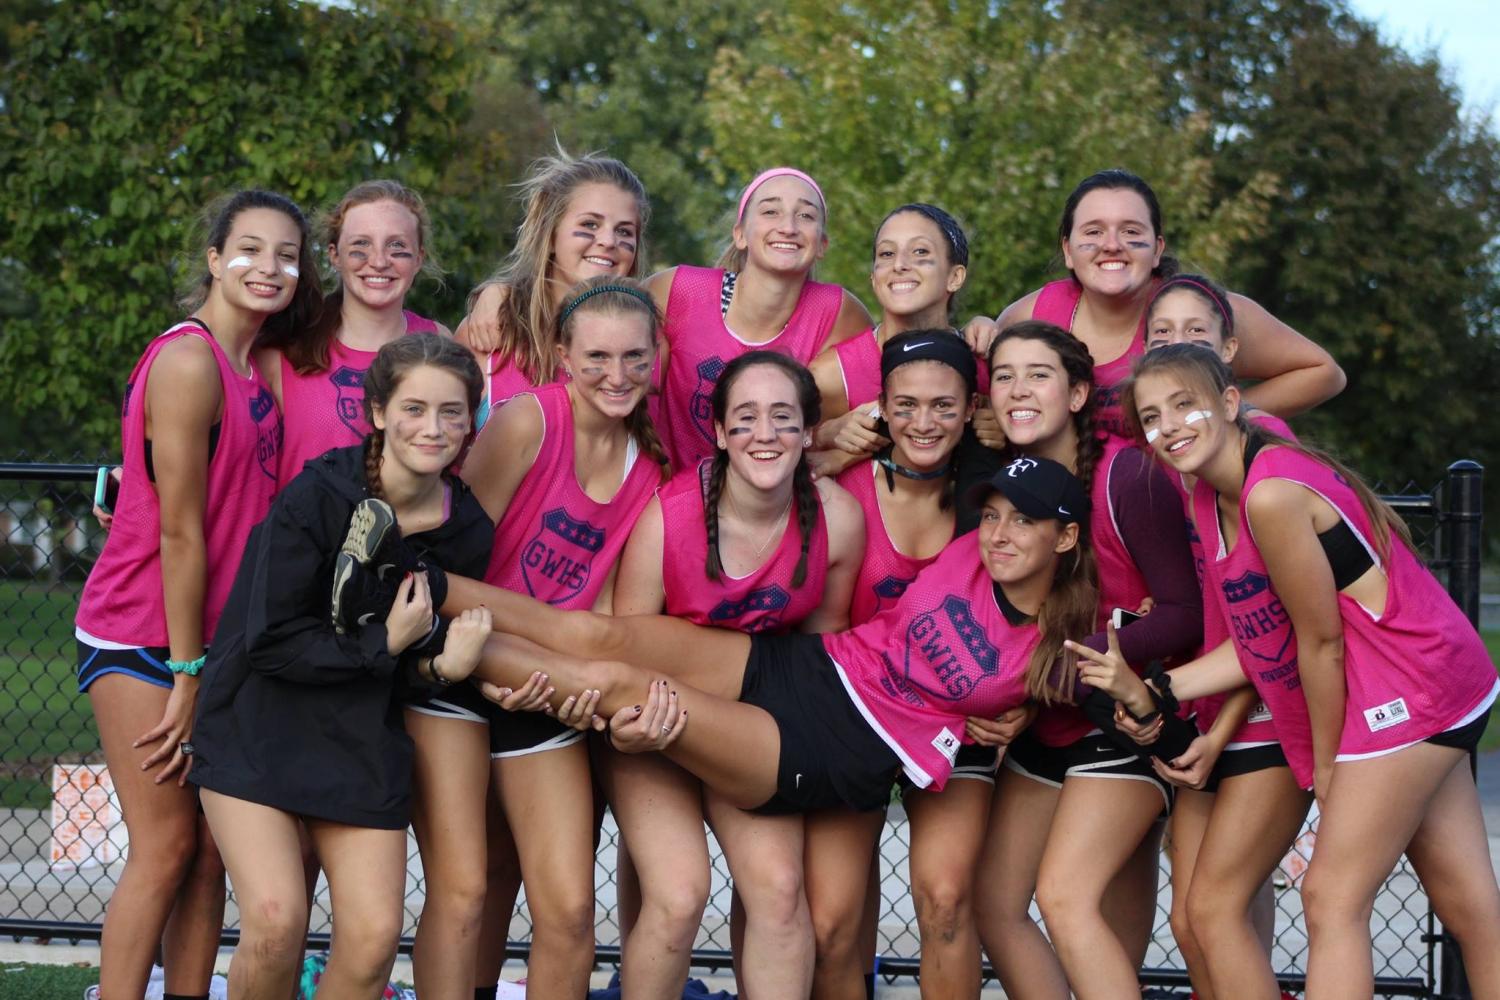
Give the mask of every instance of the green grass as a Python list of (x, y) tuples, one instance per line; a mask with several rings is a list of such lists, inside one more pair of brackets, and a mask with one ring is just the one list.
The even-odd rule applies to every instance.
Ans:
[[(1500, 749), (1500, 700), (1491, 710), (1490, 723), (1479, 745), (1479, 753)], [(1481, 634), (1488, 649), (1492, 661), (1500, 667), (1500, 630), (1491, 629), (1482, 631)]]
[(0, 580), (0, 807), (45, 808), (50, 801), (50, 764), (58, 757), (75, 760), (98, 751), (97, 736), (87, 699), (78, 693), (75, 678), (76, 657), (72, 622), (79, 595), (76, 584), (24, 584)]
[(46, 965), (22, 963), (5, 963), (0, 969), (0, 996), (30, 1000), (79, 1000), (86, 988), (99, 982), (99, 968), (83, 965)]

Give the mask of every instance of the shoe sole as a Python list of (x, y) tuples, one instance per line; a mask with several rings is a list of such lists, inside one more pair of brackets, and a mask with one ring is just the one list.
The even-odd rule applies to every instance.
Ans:
[(394, 511), (386, 502), (373, 498), (366, 498), (357, 504), (351, 517), (349, 528), (336, 559), (330, 611), (336, 631), (341, 634), (346, 630), (342, 622), (341, 598), (357, 567), (369, 565), (395, 523)]

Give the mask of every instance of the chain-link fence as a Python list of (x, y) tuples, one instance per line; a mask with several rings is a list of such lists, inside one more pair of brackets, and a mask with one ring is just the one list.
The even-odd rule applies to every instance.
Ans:
[[(26, 463), (0, 464), (0, 874), (0, 934), (95, 939), (127, 846), (87, 700), (76, 691), (73, 621), (80, 587), (105, 537), (90, 514), (95, 465)], [(1436, 931), (1425, 894), (1404, 861), (1381, 889), (1372, 923), (1378, 993), (1411, 996), (1467, 996), (1460, 969), (1450, 957), (1439, 969)], [(1477, 621), (1481, 469), (1460, 461), (1432, 494), (1409, 490), (1393, 498), (1435, 571), (1445, 576), (1461, 607)], [(881, 843), (880, 949), (883, 974), (915, 974), (920, 942), (907, 880), (908, 828), (904, 812), (894, 805)], [(1271, 960), (1287, 986), (1301, 985), (1308, 945), (1297, 886), (1315, 838), (1309, 826), (1276, 876), (1277, 931)], [(720, 967), (728, 962), (730, 895), (728, 867), (712, 843), (712, 894), (697, 941), (694, 964)], [(607, 817), (596, 864), (597, 935), (601, 962), (617, 958), (619, 939), (615, 884), (616, 827)], [(1164, 866), (1155, 932), (1142, 981), (1160, 985), (1186, 985), (1186, 974), (1167, 922), (1171, 886)], [(425, 888), (414, 839), (409, 843), (406, 947), (422, 908)], [(512, 955), (524, 955), (531, 931), (523, 894), (510, 934)], [(330, 927), (326, 887), (320, 887), (310, 929), (316, 942), (325, 942)], [(226, 941), (235, 940), (238, 920), (232, 901), (226, 915)]]

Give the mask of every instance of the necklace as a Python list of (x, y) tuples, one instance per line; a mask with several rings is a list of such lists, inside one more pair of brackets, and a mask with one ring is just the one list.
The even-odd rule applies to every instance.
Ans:
[[(772, 522), (763, 539), (755, 551), (755, 558), (758, 562), (772, 541), (777, 535), (778, 529), (784, 529), (785, 520), (790, 510), (793, 501), (790, 497), (782, 510)], [(742, 525), (748, 526), (750, 522), (739, 509), (737, 504), (732, 496), (726, 496), (735, 517)]]
[(951, 468), (951, 462), (931, 471), (924, 472), (911, 469), (896, 462), (888, 456), (881, 456), (876, 458), (876, 462), (882, 467), (905, 478), (917, 481), (930, 481), (947, 475)]

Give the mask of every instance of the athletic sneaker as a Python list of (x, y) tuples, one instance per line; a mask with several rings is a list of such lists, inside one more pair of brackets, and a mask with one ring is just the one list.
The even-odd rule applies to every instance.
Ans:
[(344, 633), (351, 627), (363, 624), (354, 607), (356, 593), (363, 588), (359, 579), (367, 571), (377, 579), (383, 579), (396, 568), (393, 562), (377, 564), (377, 558), (396, 525), (396, 519), (390, 504), (376, 498), (365, 498), (356, 505), (350, 519), (348, 531), (337, 556), (331, 598), (331, 618), (337, 632)]

